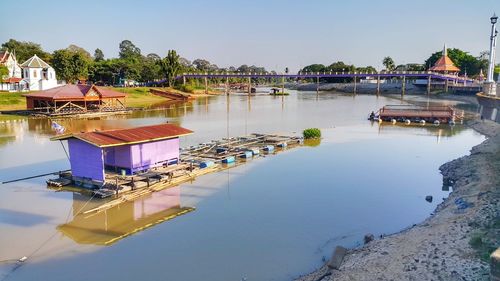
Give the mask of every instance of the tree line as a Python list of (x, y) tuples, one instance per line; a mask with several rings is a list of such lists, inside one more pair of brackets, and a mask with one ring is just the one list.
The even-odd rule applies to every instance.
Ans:
[[(470, 77), (477, 77), (481, 71), (486, 72), (488, 65), (488, 58), (489, 52), (485, 51), (481, 52), (479, 56), (475, 57), (467, 52), (456, 48), (447, 48), (448, 56), (460, 70), (459, 74), (464, 75), (466, 74)], [(435, 64), (438, 59), (442, 56), (442, 51), (436, 51), (429, 56), (422, 64), (404, 64), (396, 65), (393, 59), (389, 56), (384, 57), (382, 61), (386, 71), (423, 71), (427, 70)], [(378, 72), (373, 66), (359, 67), (346, 64), (342, 61), (338, 61), (326, 66), (322, 64), (314, 64), (306, 66), (299, 71), (304, 72), (361, 72)], [(496, 73), (500, 70), (497, 66)]]
[(243, 65), (236, 67), (221, 68), (205, 59), (196, 59), (192, 62), (182, 57), (174, 50), (169, 50), (164, 58), (154, 53), (144, 55), (139, 47), (129, 40), (123, 40), (119, 45), (119, 58), (106, 58), (102, 50), (98, 48), (92, 54), (83, 48), (75, 45), (71, 45), (64, 49), (56, 50), (52, 53), (44, 51), (40, 44), (11, 39), (0, 46), (3, 50), (7, 49), (15, 52), (18, 62), (24, 62), (35, 54), (43, 60), (50, 64), (56, 71), (57, 79), (66, 81), (68, 83), (74, 83), (80, 80), (87, 80), (93, 83), (103, 85), (112, 85), (121, 84), (126, 80), (132, 80), (142, 84), (161, 81), (168, 86), (173, 86), (175, 77), (180, 73), (191, 72), (260, 72), (269, 72), (263, 67)]

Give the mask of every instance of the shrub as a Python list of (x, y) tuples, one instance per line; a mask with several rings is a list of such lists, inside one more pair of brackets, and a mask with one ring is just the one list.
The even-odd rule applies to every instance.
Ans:
[(316, 128), (308, 128), (310, 129), (306, 129), (303, 131), (303, 135), (304, 139), (308, 139), (321, 138), (321, 133), (320, 129)]

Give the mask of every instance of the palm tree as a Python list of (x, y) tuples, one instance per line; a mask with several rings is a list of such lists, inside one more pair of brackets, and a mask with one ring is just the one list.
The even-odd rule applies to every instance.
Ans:
[(383, 65), (385, 66), (386, 70), (390, 71), (394, 70), (395, 66), (395, 64), (392, 58), (388, 56), (383, 59)]

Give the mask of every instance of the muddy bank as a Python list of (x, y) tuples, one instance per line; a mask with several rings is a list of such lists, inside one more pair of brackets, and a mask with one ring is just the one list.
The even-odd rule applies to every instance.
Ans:
[[(500, 124), (488, 121), (470, 121), (468, 125), (489, 138), (482, 143), (472, 148), (470, 155), (453, 160), (440, 167), (444, 184), (451, 185), (453, 192), (438, 206), (433, 214), (424, 221), (398, 233), (383, 237), (370, 242), (363, 247), (349, 250), (339, 270), (332, 270), (330, 276), (326, 265), (312, 273), (297, 279), (302, 281), (323, 280), (479, 280), (489, 280), (489, 265), (486, 259), (490, 251), (500, 245), (500, 174)], [(440, 197), (433, 200), (442, 200)]]

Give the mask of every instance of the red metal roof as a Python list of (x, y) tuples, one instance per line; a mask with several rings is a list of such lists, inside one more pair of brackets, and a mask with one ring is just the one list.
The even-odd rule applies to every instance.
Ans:
[(11, 77), (6, 79), (5, 79), (1, 82), (4, 83), (19, 83), (22, 79), (23, 78)]
[(434, 66), (429, 69), (430, 71), (447, 72), (459, 72), (460, 70), (459, 68), (455, 66), (453, 62), (447, 55), (443, 55), (442, 57), (438, 59), (434, 65)]
[(98, 147), (121, 146), (119, 145), (135, 144), (161, 140), (167, 139), (190, 134), (194, 132), (192, 131), (173, 124), (166, 123), (157, 125), (146, 126), (127, 129), (88, 132), (63, 136), (54, 138), (58, 140), (72, 138), (76, 138)]
[(75, 85), (70, 84), (58, 87), (50, 89), (23, 95), (26, 97), (44, 98), (48, 98), (54, 100), (63, 100), (67, 99), (76, 100), (84, 100), (87, 95), (92, 90), (99, 94), (100, 98), (122, 98), (126, 96), (126, 94), (93, 85)]

